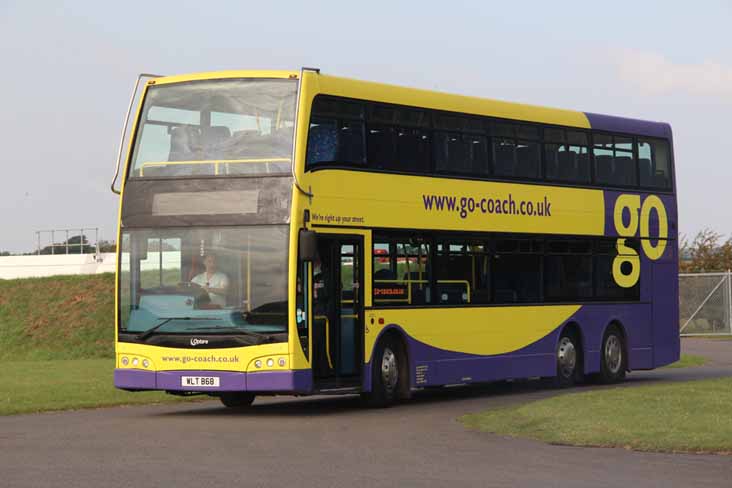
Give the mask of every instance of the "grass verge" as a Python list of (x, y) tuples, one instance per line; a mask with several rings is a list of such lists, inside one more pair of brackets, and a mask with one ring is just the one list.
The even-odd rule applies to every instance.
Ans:
[(114, 359), (87, 359), (81, 360), (36, 361), (0, 361), (0, 375), (3, 379), (0, 383), (0, 415), (6, 415), (54, 410), (76, 409), (129, 404), (144, 404), (181, 401), (186, 399), (165, 394), (161, 392), (127, 392), (113, 388)]
[(701, 366), (705, 364), (708, 360), (703, 356), (696, 355), (690, 354), (681, 354), (680, 360), (664, 367), (671, 368), (681, 368)]
[(0, 361), (79, 359), (113, 357), (114, 325), (114, 275), (110, 273), (98, 275), (60, 276), (7, 280), (0, 280)]
[(732, 402), (732, 378), (717, 379), (633, 387), (617, 387), (563, 395), (522, 405), (498, 409), (464, 416), (459, 419), (468, 427), (501, 435), (529, 438), (549, 443), (582, 446), (619, 447), (644, 451), (710, 453), (732, 454), (732, 417), (729, 413)]

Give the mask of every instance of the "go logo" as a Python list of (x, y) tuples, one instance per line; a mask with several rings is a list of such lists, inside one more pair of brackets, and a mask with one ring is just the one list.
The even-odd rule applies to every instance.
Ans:
[[(635, 238), (640, 230), (641, 246), (644, 254), (651, 260), (658, 260), (663, 254), (667, 245), (668, 229), (668, 220), (665, 206), (658, 196), (650, 195), (641, 203), (641, 195), (620, 195), (616, 201), (614, 211), (614, 225), (619, 237), (616, 244), (617, 254), (613, 262), (612, 271), (614, 280), (620, 287), (630, 288), (637, 284), (640, 277), (640, 258), (636, 250), (626, 245), (627, 238)], [(658, 223), (658, 235), (655, 246), (650, 239), (650, 222), (651, 210), (656, 212)], [(629, 222), (625, 224), (623, 216), (627, 209), (629, 216)]]

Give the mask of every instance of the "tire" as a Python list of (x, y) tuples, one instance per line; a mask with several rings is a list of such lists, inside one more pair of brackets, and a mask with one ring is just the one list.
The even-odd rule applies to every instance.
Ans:
[(605, 332), (602, 342), (601, 357), (601, 364), (600, 373), (598, 378), (601, 383), (606, 384), (618, 383), (625, 379), (627, 368), (627, 357), (624, 337), (616, 325), (611, 325)]
[(399, 399), (405, 375), (406, 362), (400, 342), (392, 337), (387, 337), (378, 343), (373, 355), (372, 368), (372, 391), (361, 395), (367, 406), (379, 408), (387, 407), (394, 404)]
[(241, 409), (249, 407), (254, 402), (255, 395), (247, 392), (228, 392), (226, 393), (222, 393), (219, 398), (223, 405), (229, 408), (237, 408)]
[(560, 388), (567, 388), (581, 382), (583, 377), (582, 366), (582, 353), (580, 341), (576, 335), (570, 331), (564, 331), (561, 336), (558, 343), (556, 353), (556, 364), (557, 368), (556, 375), (553, 382), (554, 386)]

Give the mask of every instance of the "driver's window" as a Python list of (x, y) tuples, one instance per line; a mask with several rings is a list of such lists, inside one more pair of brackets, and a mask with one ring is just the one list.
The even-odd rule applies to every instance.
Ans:
[(181, 264), (181, 238), (147, 238), (147, 258), (140, 261), (140, 283), (142, 289), (147, 289), (164, 287), (169, 286), (175, 286), (182, 281)]

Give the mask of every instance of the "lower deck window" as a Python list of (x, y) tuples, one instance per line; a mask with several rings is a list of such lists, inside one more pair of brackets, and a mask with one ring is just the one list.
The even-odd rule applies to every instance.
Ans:
[(389, 307), (398, 306), (491, 304), (585, 302), (594, 301), (635, 301), (640, 299), (640, 284), (625, 289), (615, 283), (612, 273), (612, 264), (617, 252), (612, 238), (561, 238), (538, 236), (511, 236), (495, 234), (482, 237), (454, 236), (437, 233), (427, 233), (415, 236), (405, 236), (384, 232), (375, 235), (373, 250), (373, 302), (375, 306)]

